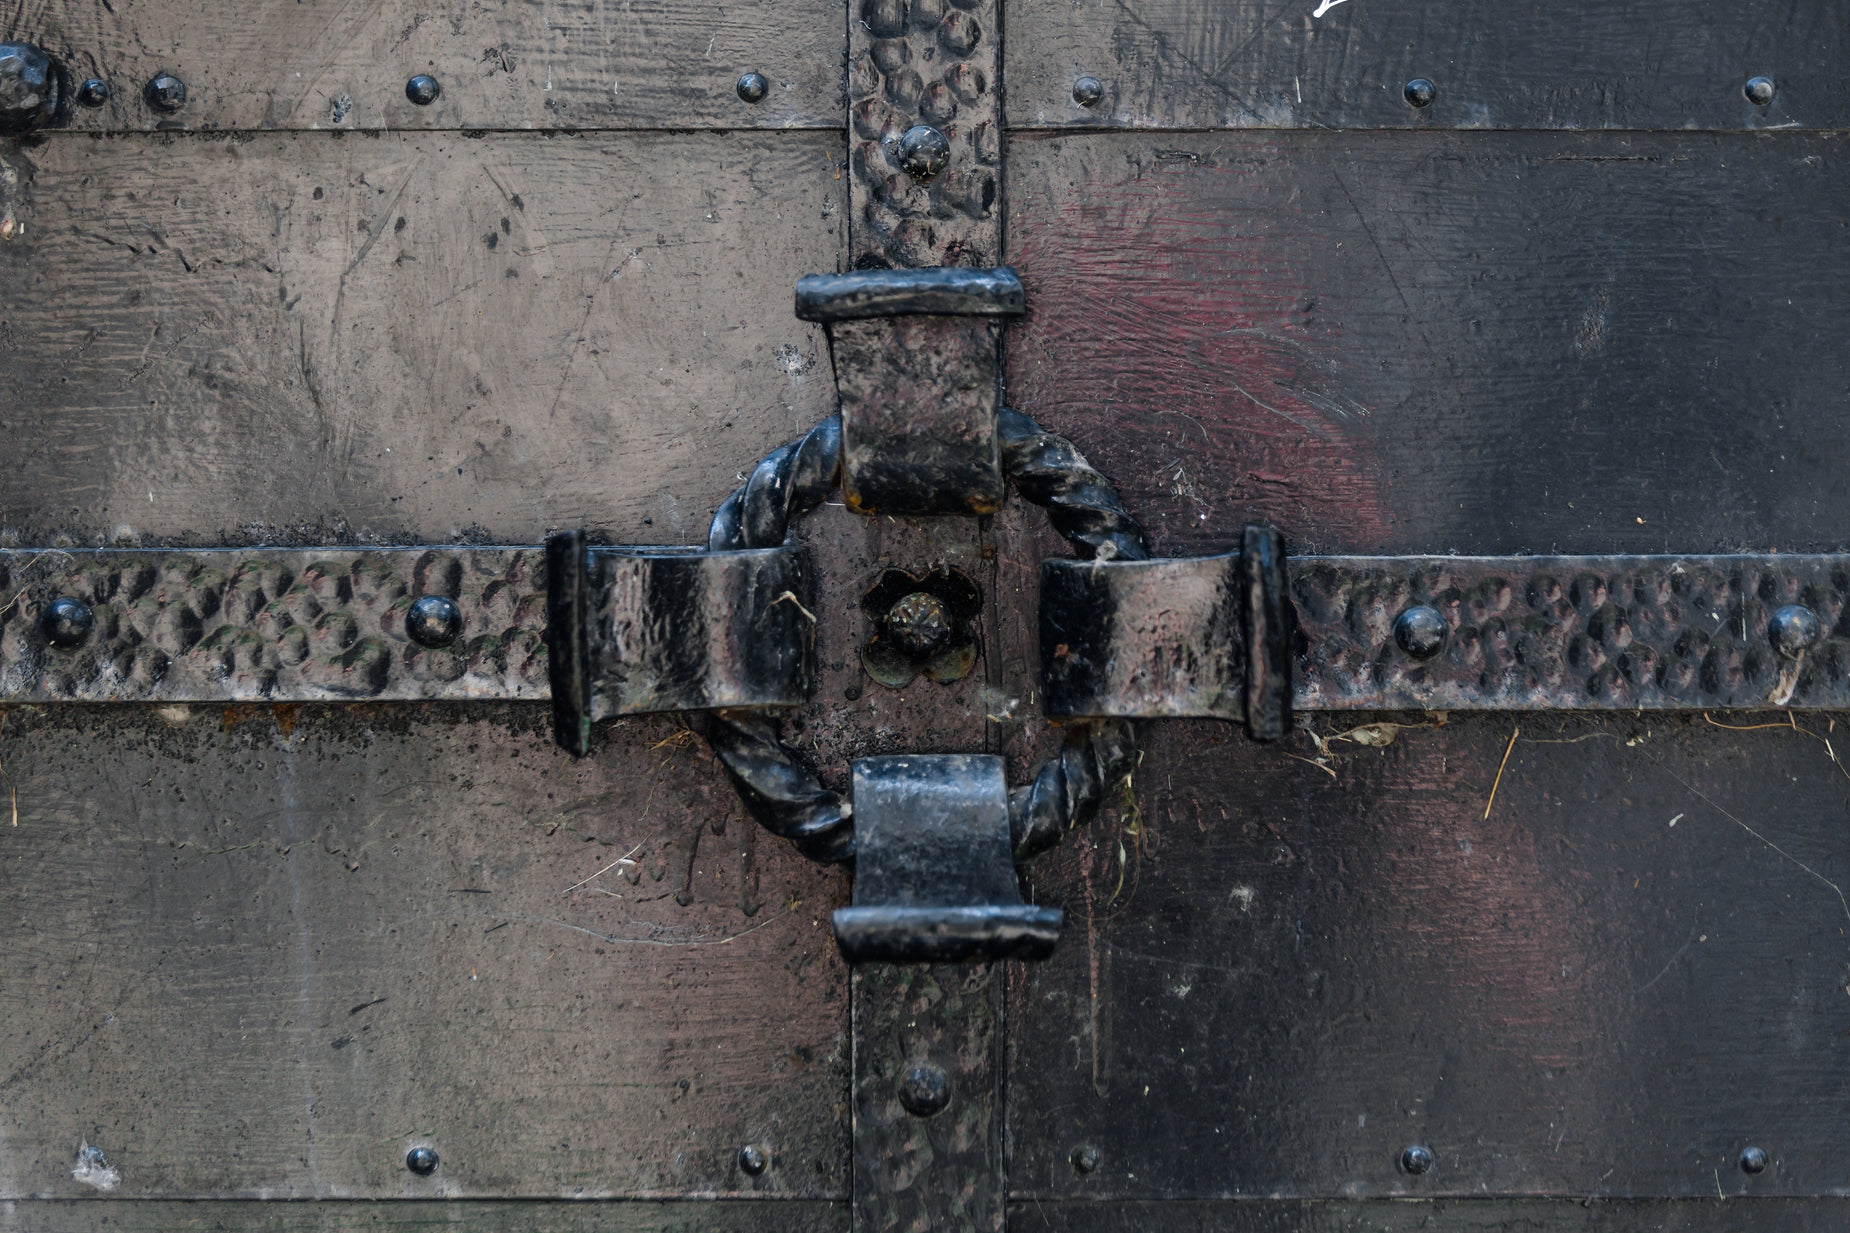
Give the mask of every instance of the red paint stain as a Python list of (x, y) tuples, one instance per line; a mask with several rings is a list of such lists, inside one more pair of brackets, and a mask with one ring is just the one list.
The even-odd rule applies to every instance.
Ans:
[(1027, 284), (1029, 314), (1008, 336), (1009, 403), (1072, 438), (1113, 481), (1164, 551), (1187, 545), (1229, 545), (1249, 520), (1284, 529), (1295, 550), (1377, 550), (1388, 543), (1391, 520), (1378, 465), (1361, 426), (1371, 410), (1350, 394), (1339, 331), (1319, 313), (1316, 267), (1322, 239), (1301, 219), (1242, 215), (1241, 169), (1180, 160), (1149, 165), (1114, 183), (1053, 178), (1053, 200), (1011, 214), (1010, 260)]

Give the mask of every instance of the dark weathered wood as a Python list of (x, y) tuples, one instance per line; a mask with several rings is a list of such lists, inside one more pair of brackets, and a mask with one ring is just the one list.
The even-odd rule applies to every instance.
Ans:
[[(553, 747), (543, 704), (464, 709), (378, 705), (349, 708), (7, 708), (0, 720), (0, 904), (0, 1198), (91, 1194), (72, 1174), (81, 1142), (103, 1150), (115, 1197), (406, 1198), (658, 1196), (745, 1193), (841, 1199), (847, 1197), (848, 981), (828, 929), (828, 908), (847, 901), (846, 875), (812, 865), (741, 820), (733, 794), (700, 743), (665, 720), (601, 725), (596, 756), (574, 763)], [(427, 1179), (406, 1171), (406, 1149), (423, 1142), (436, 1148), (442, 1165)], [(737, 1163), (746, 1143), (768, 1154), (769, 1168), (752, 1178)]]
[(0, 246), (0, 337), (7, 391), (0, 413), (9, 466), (0, 481), (0, 536), (28, 546), (75, 542), (536, 542), (557, 525), (588, 526), (617, 542), (694, 542), (743, 467), (827, 413), (833, 398), (821, 328), (794, 320), (791, 289), (801, 274), (838, 268), (844, 243), (839, 137), (813, 134), (348, 137), (265, 135), (244, 139), (56, 136), (29, 149), (0, 143), (0, 156), (22, 179), (10, 208), (22, 231)]
[[(1829, 722), (1799, 732), (1779, 717), (1719, 719), (1764, 730), (1728, 731), (1700, 716), (1592, 723), (1528, 716), (1401, 719), (1406, 728), (1322, 725), (1268, 748), (1208, 722), (1162, 724), (1148, 740), (1136, 808), (1033, 864), (1035, 899), (1067, 907), (1069, 943), (1011, 988), (1010, 1189), (1022, 1199), (1525, 1195), (1703, 1196), (1830, 1194), (1850, 1180), (1833, 1138), (1850, 1085), (1836, 1059), (1850, 1031), (1847, 983), (1850, 865), (1839, 834), (1850, 778), (1833, 759)], [(1429, 1145), (1438, 1163), (1422, 1177), (1401, 1172), (1397, 1160), (1409, 1144)], [(1769, 1154), (1765, 1173), (1745, 1175), (1738, 1156), (1750, 1144)], [(1100, 1154), (1090, 1174), (1071, 1163), (1082, 1146)]]
[(1841, 1228), (1850, 1209), (1842, 1198), (1738, 1201), (1612, 1201), (1482, 1200), (1378, 1203), (1346, 1202), (1245, 1201), (1238, 1203), (1022, 1203), (1011, 1209), (1011, 1227), (1026, 1233), (1137, 1233), (1158, 1227), (1176, 1233), (1756, 1233), (1824, 1233)]
[(135, 1201), (131, 1202), (41, 1201), (0, 1204), (0, 1229), (8, 1233), (250, 1233), (357, 1233), (361, 1230), (453, 1230), (457, 1233), (733, 1233), (836, 1233), (847, 1226), (844, 1206), (817, 1202), (688, 1201), (684, 1202), (470, 1203), (403, 1202), (390, 1204), (332, 1201), (311, 1203)]
[(1843, 326), (1850, 214), (1840, 141), (1808, 135), (1306, 134), (1026, 135), (1011, 144), (1009, 253), (1027, 288), (1029, 314), (1007, 339), (1009, 402), (1074, 440), (1110, 476), (1166, 552), (1226, 550), (1249, 519), (1280, 526), (1293, 552), (1638, 553), (1835, 549), (1850, 543), (1840, 461), (1850, 449), (1850, 364), (1842, 349), (1819, 344)]
[[(1850, 48), (1841, 11), (1831, 0), (1803, 0), (1778, 6), (1666, 0), (1570, 0), (1541, 6), (1446, 5), (1410, 0), (1308, 0), (1283, 6), (1252, 0), (1079, 0), (1061, 4), (1014, 4), (1007, 11), (1008, 120), (1012, 127), (1267, 128), (1685, 129), (1836, 128), (1850, 118), (1850, 95), (1839, 67)], [(1761, 108), (1744, 97), (1745, 82), (1759, 74), (1775, 79), (1775, 99)], [(1415, 77), (1433, 81), (1437, 95), (1425, 109), (1410, 107), (1402, 90)], [(1100, 81), (1104, 95), (1089, 109), (1073, 100), (1074, 82), (1084, 74)]]
[[(258, 0), (233, 7), (159, 0), (113, 5), (74, 0), (29, 0), (0, 21), (0, 36), (32, 40), (66, 63), (75, 79), (101, 75), (113, 88), (107, 107), (77, 110), (71, 123), (82, 129), (423, 129), (427, 128), (594, 129), (806, 127), (840, 130), (841, 66), (846, 33), (841, 7), (826, 0), (773, 0), (736, 7), (689, 0), (593, 0), (575, 5), (529, 0), (438, 9), (404, 0), (352, 7), (329, 0)], [(174, 116), (156, 113), (142, 100), (143, 85), (160, 72), (176, 75), (188, 88), (187, 106)], [(443, 87), (438, 101), (422, 108), (406, 100), (405, 83), (413, 74), (432, 74)], [(736, 81), (747, 71), (765, 75), (770, 91), (756, 106), (740, 100)]]

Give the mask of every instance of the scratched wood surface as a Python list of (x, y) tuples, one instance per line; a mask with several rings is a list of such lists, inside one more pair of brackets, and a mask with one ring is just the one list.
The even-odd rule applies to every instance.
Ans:
[(707, 517), (743, 467), (828, 413), (833, 397), (823, 336), (791, 314), (796, 278), (836, 268), (844, 247), (840, 139), (818, 134), (329, 137), (325, 135), (53, 137), (31, 148), (0, 146), (19, 183), (3, 204), (18, 231), (0, 246), (0, 348), (11, 393), (0, 410), (11, 465), (0, 487), (0, 532), (22, 542), (338, 543), (374, 540), (535, 542), (557, 525), (590, 525), (623, 542), (703, 540)]
[[(77, 110), (70, 123), (85, 130), (210, 129), (586, 129), (842, 127), (841, 83), (846, 26), (841, 6), (832, 0), (764, 0), (742, 7), (685, 0), (521, 0), (498, 4), (423, 5), (401, 1), (355, 5), (333, 0), (257, 0), (232, 6), (161, 0), (116, 4), (71, 0), (21, 0), (0, 21), (0, 37), (33, 41), (66, 64), (74, 79), (102, 76), (112, 87), (107, 107)], [(175, 115), (156, 113), (142, 99), (143, 86), (162, 72), (176, 76), (188, 86), (187, 105)], [(406, 80), (417, 73), (437, 77), (443, 92), (433, 105), (415, 106), (406, 99)], [(770, 91), (756, 106), (740, 100), (735, 83), (747, 71), (765, 75)]]
[[(1515, 714), (1436, 723), (1431, 716), (1393, 716), (1409, 726), (1338, 738), (1357, 724), (1318, 722), (1275, 747), (1253, 746), (1228, 725), (1164, 724), (1148, 739), (1137, 804), (1032, 866), (1036, 900), (1067, 905), (1068, 939), (1050, 962), (1021, 969), (1010, 994), (1010, 1186), (1016, 1197), (1112, 1200), (1565, 1195), (1706, 1198), (1841, 1193), (1850, 1176), (1834, 1138), (1850, 1088), (1838, 1059), (1850, 1040), (1849, 856), (1840, 838), (1850, 779), (1831, 756), (1827, 722), (1806, 736), (1775, 717), (1715, 716), (1753, 731), (1727, 731), (1698, 716), (1606, 721)], [(1400, 1171), (1399, 1154), (1412, 1143), (1430, 1146), (1437, 1164), (1422, 1177)], [(1749, 1145), (1768, 1153), (1766, 1172), (1750, 1177), (1737, 1163)], [(1075, 1151), (1097, 1150), (1093, 1172), (1075, 1170)]]
[(1841, 463), (1850, 453), (1850, 359), (1822, 341), (1844, 326), (1850, 208), (1841, 138), (1799, 134), (1145, 134), (1023, 135), (1011, 145), (1009, 251), (1028, 289), (1028, 316), (1007, 342), (1010, 401), (1075, 439), (1113, 478), (1166, 552), (1225, 551), (1248, 518), (1279, 525), (1296, 552), (1627, 553), (1843, 549), (1850, 541)]
[(1842, 1201), (1815, 1199), (1732, 1201), (1727, 1203), (1599, 1201), (1584, 1203), (1486, 1199), (1454, 1202), (1330, 1202), (1257, 1201), (1237, 1203), (1024, 1203), (1013, 1209), (1013, 1228), (1057, 1233), (1136, 1233), (1155, 1228), (1191, 1233), (1426, 1233), (1440, 1229), (1458, 1233), (1825, 1233), (1842, 1227)]
[[(1282, 5), (1253, 0), (1032, 0), (1008, 5), (1005, 47), (1009, 121), (1021, 127), (1246, 128), (1701, 129), (1840, 128), (1850, 116), (1850, 91), (1840, 70), (1850, 33), (1834, 0), (1742, 4), (1721, 0), (1572, 0), (1544, 5), (1438, 4), (1417, 0), (1303, 0)], [(1774, 101), (1758, 107), (1744, 97), (1744, 84), (1758, 74), (1776, 81)], [(1074, 81), (1083, 74), (1100, 80), (1104, 96), (1091, 108), (1073, 101)], [(1423, 77), (1437, 88), (1432, 104), (1417, 110), (1404, 99), (1404, 86)]]
[[(618, 721), (604, 729), (599, 756), (576, 764), (552, 747), (544, 706), (495, 708), (11, 708), (0, 737), (8, 818), (0, 851), (0, 941), (6, 992), (0, 1013), (0, 1197), (434, 1198), (725, 1195), (844, 1198), (847, 1186), (848, 981), (828, 929), (828, 909), (847, 898), (847, 877), (812, 865), (750, 827), (705, 749), (670, 721)], [(404, 1167), (408, 1148), (432, 1145), (442, 1162), (428, 1179)], [(747, 1143), (766, 1151), (772, 1166), (752, 1178), (736, 1162)], [(104, 1157), (76, 1176), (85, 1144)]]
[(223, 1201), (204, 1203), (157, 1201), (109, 1204), (84, 1201), (0, 1202), (0, 1229), (8, 1233), (91, 1233), (111, 1229), (124, 1233), (359, 1233), (363, 1230), (441, 1230), (456, 1233), (695, 1233), (830, 1233), (847, 1228), (844, 1208), (821, 1202), (761, 1202), (720, 1200), (683, 1203), (637, 1202), (613, 1204), (399, 1202), (388, 1206), (358, 1202), (287, 1203)]

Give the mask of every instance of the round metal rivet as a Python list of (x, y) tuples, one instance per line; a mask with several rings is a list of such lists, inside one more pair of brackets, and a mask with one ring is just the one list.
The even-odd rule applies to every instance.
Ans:
[(1749, 79), (1744, 85), (1744, 93), (1748, 100), (1757, 106), (1765, 106), (1771, 103), (1775, 95), (1775, 84), (1770, 77), (1756, 76)]
[(424, 73), (409, 78), (405, 87), (406, 98), (412, 103), (419, 106), (427, 106), (435, 102), (441, 94), (442, 90), (441, 84), (433, 77)]
[(941, 1111), (949, 1104), (951, 1097), (951, 1081), (947, 1073), (941, 1068), (929, 1062), (921, 1062), (909, 1066), (902, 1077), (898, 1093), (900, 1102), (907, 1112), (918, 1117), (929, 1117)]
[(897, 144), (898, 166), (916, 181), (926, 182), (937, 176), (948, 164), (950, 154), (949, 141), (939, 130), (928, 125), (917, 125), (903, 132)]
[(1823, 631), (1820, 620), (1809, 607), (1794, 604), (1783, 606), (1773, 613), (1768, 626), (1769, 641), (1781, 655), (1795, 659), (1818, 640)]
[(885, 619), (886, 628), (897, 644), (909, 654), (919, 657), (928, 656), (944, 645), (953, 633), (950, 615), (943, 601), (933, 595), (922, 592), (915, 592), (903, 597), (892, 606)]
[(1445, 620), (1437, 610), (1429, 606), (1419, 605), (1404, 610), (1396, 619), (1393, 629), (1395, 640), (1402, 651), (1412, 658), (1422, 660), (1431, 658), (1444, 647), (1448, 631)]
[(1090, 76), (1081, 76), (1074, 82), (1072, 94), (1074, 101), (1083, 107), (1092, 108), (1101, 101), (1104, 91), (1103, 83), (1097, 78)]
[(769, 92), (769, 82), (762, 74), (755, 72), (748, 72), (739, 77), (736, 86), (738, 97), (747, 104), (756, 104), (762, 102)]
[(0, 131), (21, 131), (55, 121), (59, 107), (61, 76), (49, 56), (38, 45), (22, 42), (0, 42)]
[(1435, 1156), (1431, 1149), (1424, 1145), (1417, 1144), (1406, 1147), (1401, 1154), (1399, 1163), (1402, 1170), (1410, 1175), (1419, 1175), (1427, 1173), (1435, 1164)]
[(1743, 1172), (1751, 1175), (1758, 1174), (1764, 1171), (1768, 1164), (1768, 1157), (1764, 1150), (1756, 1146), (1748, 1146), (1741, 1152), (1739, 1164)]
[(1415, 78), (1407, 83), (1403, 91), (1406, 101), (1415, 108), (1425, 108), (1433, 102), (1436, 96), (1436, 87), (1431, 80), (1424, 78)]
[(756, 1144), (749, 1144), (740, 1149), (738, 1156), (739, 1168), (748, 1175), (756, 1177), (764, 1173), (769, 1163), (767, 1154)]
[(41, 628), (51, 645), (63, 648), (75, 647), (85, 641), (94, 627), (94, 615), (89, 606), (74, 598), (60, 597), (52, 601), (41, 616)]
[(420, 1176), (428, 1176), (435, 1171), (439, 1163), (439, 1158), (435, 1150), (427, 1146), (420, 1146), (411, 1149), (407, 1154), (405, 1160), (407, 1169)]
[(188, 91), (184, 83), (172, 75), (163, 73), (150, 80), (144, 90), (144, 97), (149, 107), (156, 111), (167, 114), (178, 113), (187, 103)]
[(1076, 1172), (1083, 1174), (1088, 1174), (1096, 1170), (1100, 1161), (1100, 1153), (1096, 1147), (1089, 1145), (1081, 1145), (1073, 1150), (1071, 1157), (1071, 1163)]
[(462, 630), (462, 615), (457, 604), (447, 597), (426, 595), (420, 598), (411, 605), (406, 618), (407, 634), (416, 642), (425, 647), (443, 647), (455, 640)]
[(78, 100), (83, 106), (95, 108), (102, 107), (108, 102), (110, 95), (110, 87), (107, 81), (93, 77), (82, 82), (77, 93)]

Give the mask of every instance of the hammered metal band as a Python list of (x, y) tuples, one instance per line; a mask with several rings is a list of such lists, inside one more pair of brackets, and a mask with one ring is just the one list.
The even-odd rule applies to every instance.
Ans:
[[(1290, 671), (1293, 710), (1606, 710), (1782, 707), (1813, 710), (1850, 708), (1850, 627), (1845, 626), (1850, 556), (1745, 554), (1683, 557), (1304, 557), (1285, 562), (1291, 605), (1273, 650)], [(1050, 561), (1043, 566), (1041, 646), (1048, 712), (1070, 716), (1250, 718), (1251, 639), (1237, 619), (1242, 553), (1222, 556), (1126, 562)]]

